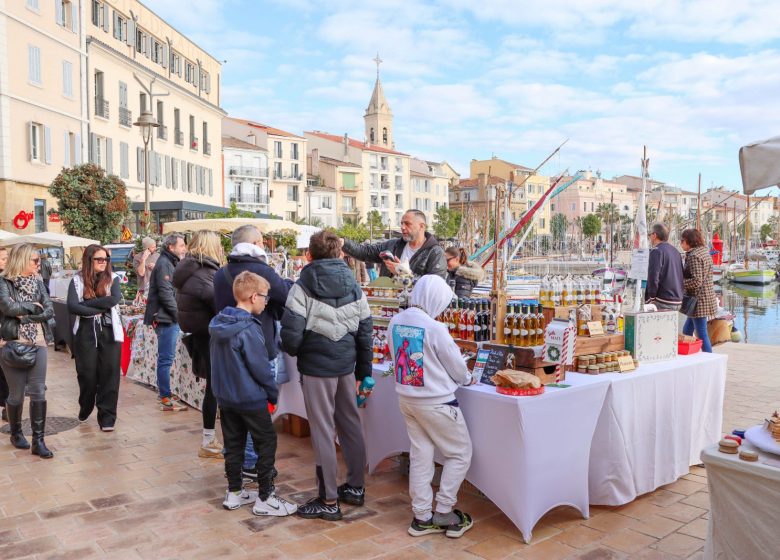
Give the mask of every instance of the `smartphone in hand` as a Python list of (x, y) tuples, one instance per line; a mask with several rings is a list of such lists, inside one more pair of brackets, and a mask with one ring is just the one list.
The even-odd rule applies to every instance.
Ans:
[(385, 260), (389, 260), (393, 262), (401, 262), (389, 251), (384, 251), (379, 254), (380, 259)]

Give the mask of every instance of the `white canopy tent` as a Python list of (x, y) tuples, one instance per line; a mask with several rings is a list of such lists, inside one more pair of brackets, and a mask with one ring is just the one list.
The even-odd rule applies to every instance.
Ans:
[(184, 221), (168, 222), (163, 224), (163, 234), (175, 232), (192, 232), (200, 230), (206, 230), (218, 232), (231, 232), (240, 227), (246, 225), (254, 225), (261, 233), (266, 234), (276, 232), (283, 230), (291, 230), (297, 233), (301, 233), (301, 226), (291, 221), (275, 219), (249, 218), (219, 218), (215, 219), (188, 220)]
[(760, 189), (776, 186), (780, 186), (780, 135), (766, 140), (754, 142), (740, 148), (739, 153), (739, 160), (744, 193), (749, 195)]
[(14, 233), (3, 230), (0, 230), (0, 240), (3, 240), (10, 239), (18, 237), (18, 235)]
[(24, 243), (28, 243), (39, 246), (48, 247), (61, 247), (67, 251), (74, 248), (83, 248), (93, 244), (101, 244), (96, 240), (54, 232), (41, 232), (34, 234), (10, 237), (0, 240), (0, 246), (14, 245)]

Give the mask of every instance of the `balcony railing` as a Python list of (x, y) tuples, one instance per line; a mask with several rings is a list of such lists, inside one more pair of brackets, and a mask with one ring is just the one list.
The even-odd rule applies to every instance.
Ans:
[(95, 96), (95, 115), (103, 118), (108, 119), (109, 117), (109, 102), (101, 96)]
[(248, 177), (268, 177), (268, 168), (251, 167), (237, 166), (230, 166), (228, 170), (229, 175), (233, 176)]
[(192, 135), (190, 137), (190, 149), (193, 150), (197, 150), (198, 148), (198, 138)]
[(404, 188), (402, 183), (395, 183), (395, 189), (402, 189)]
[(211, 143), (210, 143), (206, 141), (204, 144), (203, 151), (205, 155), (210, 155), (211, 153)]
[(349, 214), (356, 214), (360, 211), (357, 208), (353, 207), (342, 207), (342, 213)]
[(165, 140), (169, 139), (168, 138), (168, 131), (167, 126), (161, 124), (157, 129), (157, 135), (158, 139)]
[(384, 189), (389, 189), (390, 187), (390, 183), (388, 182), (382, 182), (381, 184), (381, 188)]
[(395, 166), (395, 172), (400, 173), (404, 172), (403, 171), (403, 166)]
[(184, 138), (183, 131), (179, 130), (174, 130), (175, 142), (175, 144), (179, 145), (183, 145), (184, 143)]
[(296, 175), (288, 174), (282, 174), (274, 173), (274, 180), (297, 181), (301, 181), (303, 177), (301, 174)]
[(266, 194), (242, 193), (238, 195), (230, 195), (230, 202), (234, 202), (238, 204), (269, 204), (269, 196)]
[(132, 111), (124, 107), (120, 106), (118, 110), (119, 124), (126, 127), (131, 127), (133, 123), (132, 122)]

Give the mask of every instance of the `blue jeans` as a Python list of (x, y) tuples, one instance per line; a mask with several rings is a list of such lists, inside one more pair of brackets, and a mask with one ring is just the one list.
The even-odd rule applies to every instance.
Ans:
[(712, 353), (712, 347), (708, 336), (707, 325), (707, 317), (700, 317), (694, 318), (688, 317), (685, 322), (683, 328), (683, 334), (690, 336), (695, 332), (697, 337), (702, 340), (702, 351), (705, 352)]
[[(244, 455), (244, 461), (242, 467), (245, 469), (254, 469), (259, 458), (255, 452), (252, 438), (250, 433), (247, 433)], [(280, 355), (270, 361), (271, 371), (276, 378), (277, 370), (277, 361), (282, 359)]]
[(165, 398), (171, 396), (170, 381), (170, 370), (173, 363), (180, 331), (179, 324), (172, 324), (158, 325), (155, 329), (158, 345), (157, 372), (156, 370), (159, 396)]

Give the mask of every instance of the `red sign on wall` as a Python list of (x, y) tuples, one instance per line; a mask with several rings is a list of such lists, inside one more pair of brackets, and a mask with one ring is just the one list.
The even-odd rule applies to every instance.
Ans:
[(61, 221), (59, 214), (57, 213), (51, 212), (48, 217), (48, 221), (51, 223), (60, 223)]
[(13, 224), (16, 229), (25, 229), (33, 218), (33, 214), (22, 210), (13, 218)]

